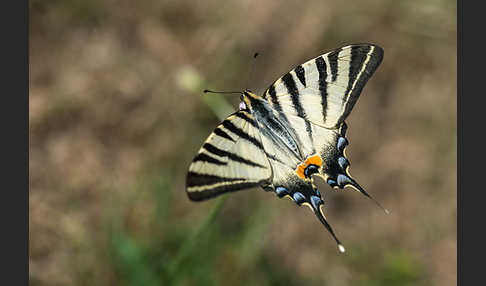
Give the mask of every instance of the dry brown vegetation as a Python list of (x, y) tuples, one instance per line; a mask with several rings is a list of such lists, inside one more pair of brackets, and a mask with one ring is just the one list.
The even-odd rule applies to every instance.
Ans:
[[(30, 228), (30, 284), (35, 285), (416, 285), (456, 285), (456, 2), (443, 0), (413, 1), (376, 0), (364, 1), (138, 1), (120, 0), (50, 1), (31, 0), (30, 5)], [(218, 117), (232, 112), (222, 97), (201, 94), (203, 89), (238, 90), (245, 88), (253, 52), (261, 52), (250, 88), (262, 92), (271, 82), (297, 64), (339, 46), (358, 42), (376, 43), (385, 49), (384, 61), (368, 84), (348, 120), (350, 171), (361, 185), (392, 212), (386, 216), (370, 201), (350, 190), (335, 192), (325, 185), (320, 189), (327, 201), (327, 216), (348, 251), (340, 255), (328, 233), (307, 209), (258, 190), (235, 193), (221, 199), (200, 203), (189, 202), (183, 185), (187, 168), (200, 145), (219, 121)], [(236, 109), (238, 97), (225, 97)]]

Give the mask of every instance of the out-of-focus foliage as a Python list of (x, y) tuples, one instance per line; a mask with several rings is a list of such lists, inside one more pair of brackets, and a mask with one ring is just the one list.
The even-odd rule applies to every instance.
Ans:
[[(360, 1), (159, 1), (31, 0), (30, 5), (30, 136), (30, 284), (39, 285), (456, 285), (456, 2), (443, 0), (411, 1), (380, 0)], [(346, 254), (340, 254), (329, 234), (308, 210), (259, 190), (240, 192), (202, 203), (190, 202), (185, 193), (185, 175), (192, 157), (219, 120), (237, 107), (238, 97), (202, 94), (202, 89), (237, 90), (247, 88), (261, 92), (274, 80), (299, 63), (339, 46), (359, 42), (376, 43), (385, 49), (384, 61), (365, 88), (361, 97), (347, 121), (351, 172), (361, 185), (392, 212), (387, 216), (370, 201), (350, 190), (336, 192), (322, 184), (328, 218), (347, 249)], [(255, 51), (261, 52), (251, 82), (246, 84)]]

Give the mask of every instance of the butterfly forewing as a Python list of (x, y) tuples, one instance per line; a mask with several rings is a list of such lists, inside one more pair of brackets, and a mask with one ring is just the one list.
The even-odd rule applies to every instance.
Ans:
[(264, 151), (257, 125), (251, 114), (245, 111), (240, 111), (231, 115), (218, 126), (208, 138), (200, 149), (190, 166), (186, 181), (186, 188), (189, 198), (196, 201), (210, 198), (226, 192), (236, 191), (255, 187), (269, 181), (272, 175), (272, 170)]
[(381, 62), (383, 57), (383, 51), (379, 46), (368, 44), (346, 46), (308, 61), (298, 66), (272, 84), (263, 95), (275, 109), (287, 114), (302, 117), (315, 124), (328, 128), (338, 128), (350, 113), (364, 86)]

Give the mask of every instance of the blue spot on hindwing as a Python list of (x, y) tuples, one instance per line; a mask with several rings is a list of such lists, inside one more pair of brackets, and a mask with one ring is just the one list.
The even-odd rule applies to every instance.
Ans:
[(323, 203), (321, 199), (322, 198), (320, 198), (316, 196), (311, 196), (310, 200), (314, 209), (314, 210), (318, 211), (319, 209), (319, 205)]
[(343, 137), (339, 137), (338, 139), (337, 146), (337, 150), (338, 148), (339, 152), (343, 152), (344, 148), (348, 145), (348, 143), (347, 139)]
[(342, 169), (344, 172), (346, 169), (348, 165), (349, 167), (349, 163), (348, 160), (344, 157), (339, 157), (338, 159), (338, 163), (339, 165)]
[(332, 179), (328, 179), (327, 182), (331, 187), (333, 187), (337, 185), (337, 182), (336, 181)]
[(351, 181), (350, 178), (349, 179), (346, 175), (340, 174), (339, 174), (337, 178), (337, 182), (340, 187), (342, 187), (347, 184), (352, 182)]
[(282, 197), (290, 193), (288, 191), (286, 188), (282, 187), (278, 187), (277, 186), (276, 191), (277, 196), (281, 198)]
[(299, 205), (306, 201), (305, 197), (302, 193), (298, 192), (296, 192), (293, 194), (293, 198), (295, 202)]

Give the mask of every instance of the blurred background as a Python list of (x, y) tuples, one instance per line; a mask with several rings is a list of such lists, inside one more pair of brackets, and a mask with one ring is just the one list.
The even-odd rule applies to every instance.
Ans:
[[(30, 251), (30, 285), (456, 285), (456, 2), (451, 0), (292, 1), (228, 1), (30, 0)], [(304, 61), (341, 46), (368, 41), (380, 45), (386, 51), (382, 64), (368, 83), (347, 122), (349, 145), (346, 151), (351, 163), (350, 172), (366, 190), (392, 212), (387, 216), (369, 200), (350, 189), (337, 192), (323, 184), (321, 190), (326, 201), (326, 216), (348, 251), (341, 255), (328, 232), (308, 209), (260, 190), (243, 191), (201, 203), (190, 202), (185, 193), (185, 177), (189, 164), (203, 142), (220, 120), (237, 108), (239, 97), (202, 94), (203, 89), (232, 90), (252, 89), (260, 94), (277, 78)], [(251, 83), (246, 87), (254, 52), (260, 52)]]

